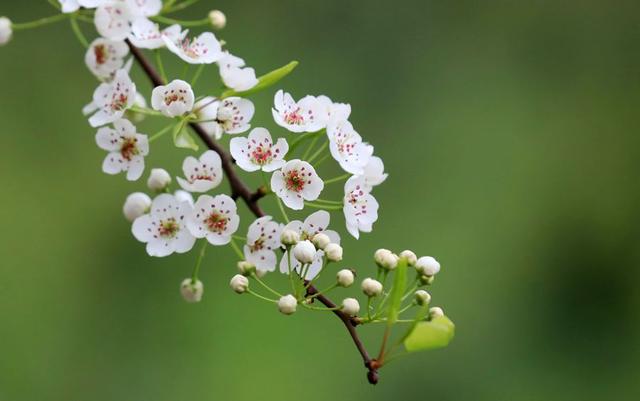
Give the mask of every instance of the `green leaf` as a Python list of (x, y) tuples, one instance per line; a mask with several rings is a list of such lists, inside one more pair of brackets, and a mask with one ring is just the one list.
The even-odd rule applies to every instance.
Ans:
[(407, 271), (407, 263), (405, 259), (401, 258), (398, 263), (396, 268), (394, 271), (394, 281), (390, 296), (390, 303), (388, 308), (387, 321), (387, 325), (391, 326), (396, 323), (402, 302), (402, 298), (405, 290)]
[(221, 96), (221, 98), (225, 98), (233, 96), (240, 96), (242, 97), (259, 92), (275, 84), (292, 72), (298, 65), (298, 61), (293, 61), (288, 64), (270, 72), (258, 78), (258, 84), (249, 90), (238, 92), (232, 89), (225, 90)]
[(173, 133), (174, 146), (181, 148), (187, 148), (192, 150), (197, 151), (199, 147), (193, 138), (190, 134), (185, 128), (186, 123), (183, 121), (175, 126)]
[(445, 316), (441, 316), (429, 321), (425, 321), (418, 323), (414, 329), (407, 337), (404, 341), (405, 349), (409, 352), (413, 352), (441, 348), (447, 346), (454, 336), (455, 326), (451, 320)]

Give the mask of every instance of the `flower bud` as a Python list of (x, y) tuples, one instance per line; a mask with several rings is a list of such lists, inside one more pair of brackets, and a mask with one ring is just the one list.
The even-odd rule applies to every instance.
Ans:
[(193, 196), (188, 192), (183, 190), (176, 190), (174, 194), (175, 199), (180, 203), (185, 202), (189, 203), (192, 207), (194, 204)]
[(322, 233), (318, 233), (313, 237), (312, 241), (314, 245), (315, 245), (317, 249), (323, 249), (332, 242), (331, 241), (331, 240), (326, 234)]
[(429, 304), (431, 297), (429, 293), (427, 291), (423, 290), (419, 290), (415, 292), (415, 300), (417, 304), (422, 306), (425, 305)]
[(298, 243), (300, 237), (298, 232), (294, 230), (288, 229), (284, 229), (282, 232), (281, 237), (281, 241), (283, 245), (288, 246), (292, 246)]
[(214, 29), (219, 30), (223, 29), (226, 25), (226, 17), (224, 13), (222, 11), (218, 10), (213, 10), (209, 12), (208, 16), (210, 23)]
[(345, 314), (349, 316), (353, 316), (357, 315), (360, 309), (360, 307), (359, 303), (356, 299), (352, 298), (345, 298), (342, 303), (341, 309)]
[(237, 264), (237, 268), (240, 274), (244, 276), (250, 276), (255, 270), (256, 272), (255, 266), (251, 263), (247, 261), (239, 261)]
[(0, 17), (0, 46), (7, 44), (11, 39), (12, 37), (13, 32), (12, 27), (12, 23), (9, 18), (2, 16), (4, 17)]
[(183, 280), (181, 284), (180, 291), (182, 296), (187, 302), (192, 303), (196, 303), (201, 301), (203, 294), (203, 284), (200, 280), (192, 281), (192, 278), (188, 278)]
[(343, 269), (337, 272), (337, 281), (338, 285), (345, 288), (351, 286), (353, 283), (355, 278), (354, 274), (351, 270), (347, 269)]
[(152, 202), (151, 198), (147, 195), (140, 192), (130, 194), (127, 198), (123, 206), (123, 213), (128, 221), (133, 222), (137, 218), (143, 215), (148, 211), (150, 207)]
[(310, 241), (306, 240), (297, 243), (293, 249), (293, 255), (299, 262), (304, 264), (308, 264), (312, 262), (317, 252), (315, 247)]
[(294, 296), (289, 294), (284, 296), (279, 299), (277, 304), (280, 312), (286, 315), (291, 315), (296, 311), (297, 305), (297, 301)]
[(444, 316), (444, 312), (442, 308), (438, 307), (431, 307), (429, 310), (429, 315), (430, 319), (433, 319)]
[(343, 252), (343, 248), (339, 245), (335, 243), (330, 243), (324, 248), (325, 254), (327, 258), (330, 262), (338, 262), (342, 260)]
[(415, 265), (417, 261), (417, 257), (415, 253), (410, 250), (403, 250), (399, 255), (400, 258), (404, 258), (409, 266), (415, 266)]
[(373, 297), (377, 296), (381, 294), (383, 290), (383, 285), (378, 281), (371, 278), (367, 278), (362, 281), (361, 287), (363, 292), (369, 297)]
[(171, 177), (167, 171), (163, 169), (159, 168), (152, 169), (149, 177), (147, 183), (148, 188), (153, 191), (160, 192), (164, 190), (171, 182)]
[(433, 276), (440, 271), (440, 264), (433, 257), (425, 256), (418, 259), (416, 265), (416, 270), (424, 275), (429, 276)]
[(378, 266), (384, 269), (388, 270), (392, 270), (396, 268), (398, 260), (398, 257), (390, 251), (386, 249), (378, 249), (374, 255), (374, 259)]
[(249, 280), (244, 276), (240, 274), (235, 274), (237, 275), (233, 276), (230, 282), (230, 286), (232, 290), (239, 294), (246, 292), (249, 286)]

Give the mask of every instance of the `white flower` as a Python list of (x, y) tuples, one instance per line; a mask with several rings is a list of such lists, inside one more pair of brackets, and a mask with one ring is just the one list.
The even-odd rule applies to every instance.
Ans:
[(133, 222), (137, 218), (145, 214), (150, 207), (152, 202), (151, 198), (147, 195), (140, 192), (130, 194), (127, 198), (123, 206), (123, 213), (128, 221)]
[(353, 298), (347, 298), (343, 300), (342, 304), (341, 309), (345, 314), (349, 316), (353, 316), (357, 315), (360, 309), (360, 306), (357, 300)]
[(114, 128), (104, 127), (100, 128), (96, 135), (96, 140), (97, 144), (100, 148), (109, 152), (104, 160), (102, 168), (105, 173), (113, 175), (126, 171), (128, 180), (133, 181), (137, 180), (142, 175), (144, 168), (144, 157), (148, 154), (149, 148), (147, 136), (136, 132), (136, 127), (127, 120), (122, 119), (114, 122)]
[(429, 276), (433, 276), (437, 274), (440, 270), (440, 265), (438, 261), (434, 258), (430, 256), (423, 256), (425, 257), (420, 257), (417, 261), (415, 266), (417, 271), (424, 275)]
[(351, 108), (350, 104), (340, 103), (335, 103), (328, 97), (323, 95), (316, 98), (322, 105), (326, 111), (326, 124), (336, 124), (348, 120), (351, 113)]
[(374, 254), (374, 259), (377, 265), (381, 268), (388, 270), (392, 270), (396, 268), (398, 261), (398, 257), (390, 251), (386, 249), (378, 249)]
[(327, 126), (327, 135), (330, 141), (330, 151), (332, 156), (346, 172), (356, 175), (364, 174), (364, 169), (373, 153), (373, 146), (363, 142), (361, 137), (353, 128), (350, 122), (346, 121)]
[(206, 97), (195, 103), (194, 110), (200, 123), (199, 124), (204, 130), (209, 135), (216, 139), (220, 139), (224, 133), (231, 134), (237, 134), (247, 131), (250, 127), (250, 122), (253, 117), (255, 109), (253, 104), (250, 100), (238, 97), (230, 97), (219, 101), (212, 97)]
[(154, 199), (149, 213), (137, 218), (134, 222), (132, 228), (132, 232), (136, 239), (146, 244), (147, 253), (151, 256), (155, 256), (160, 257), (167, 256), (175, 252), (180, 253), (185, 253), (192, 249), (196, 239), (189, 231), (186, 226), (186, 221), (192, 210), (192, 206), (187, 202), (178, 202), (173, 195), (167, 194), (161, 194)]
[(136, 17), (151, 17), (155, 16), (159, 14), (162, 8), (162, 0), (124, 0), (124, 1), (131, 11), (132, 14)]
[(310, 264), (314, 259), (315, 255), (317, 251), (314, 245), (308, 240), (304, 240), (297, 243), (293, 249), (293, 254), (297, 261), (303, 264)]
[(277, 304), (280, 312), (286, 315), (291, 315), (296, 311), (297, 305), (297, 301), (294, 296), (289, 294), (284, 296), (279, 299)]
[(208, 16), (210, 23), (214, 29), (219, 29), (217, 30), (223, 29), (226, 25), (226, 17), (225, 15), (222, 11), (218, 10), (213, 10), (209, 12)]
[(376, 156), (370, 156), (368, 163), (364, 166), (362, 175), (364, 179), (364, 183), (367, 188), (371, 189), (375, 186), (379, 185), (385, 181), (389, 174), (384, 173), (384, 165), (382, 159)]
[(274, 100), (274, 107), (272, 110), (273, 117), (276, 123), (292, 132), (315, 132), (325, 127), (327, 118), (325, 106), (316, 98), (312, 96), (306, 96), (296, 103), (290, 94), (279, 90), (276, 94)]
[(11, 20), (4, 16), (0, 18), (0, 46), (5, 45), (11, 40), (13, 33)]
[(131, 26), (131, 34), (128, 36), (133, 45), (139, 48), (152, 49), (157, 49), (166, 46), (163, 37), (167, 37), (172, 41), (178, 41), (184, 39), (184, 34), (179, 25), (174, 24), (160, 31), (158, 24), (155, 23), (145, 18), (137, 18)]
[(184, 61), (191, 64), (210, 64), (219, 60), (223, 55), (220, 44), (213, 33), (209, 32), (203, 33), (195, 39), (191, 40), (186, 36), (188, 32), (186, 32), (177, 37), (170, 38), (166, 36), (162, 36), (168, 50), (177, 55)]
[(94, 92), (92, 106), (93, 110), (98, 110), (89, 118), (89, 122), (92, 127), (98, 127), (115, 121), (119, 119), (124, 115), (125, 111), (133, 105), (136, 95), (136, 86), (131, 80), (126, 70), (122, 69), (116, 71), (113, 81), (100, 84)]
[(328, 261), (334, 262), (338, 262), (342, 260), (343, 255), (343, 251), (342, 247), (338, 244), (334, 243), (329, 243), (324, 249), (324, 251), (326, 255)]
[(190, 204), (192, 206), (194, 205), (194, 201), (193, 197), (189, 192), (182, 190), (178, 190), (174, 192), (175, 199), (179, 202), (186, 202)]
[(354, 274), (351, 270), (347, 269), (343, 269), (337, 272), (337, 281), (338, 285), (345, 288), (351, 286), (353, 283), (355, 278)]
[(404, 258), (409, 266), (415, 266), (417, 262), (417, 257), (415, 253), (410, 250), (403, 250), (399, 255), (400, 258)]
[(378, 219), (378, 211), (379, 205), (375, 198), (367, 191), (363, 178), (354, 176), (345, 182), (345, 193), (343, 210), (345, 217), (347, 230), (351, 235), (357, 239), (359, 238), (359, 232), (371, 232), (373, 224)]
[(220, 60), (218, 60), (219, 72), (222, 80), (226, 87), (230, 88), (238, 92), (246, 91), (257, 85), (259, 81), (256, 76), (254, 68), (246, 67), (244, 60), (227, 52), (224, 52)]
[(187, 221), (187, 226), (191, 233), (197, 238), (206, 238), (209, 243), (213, 245), (227, 245), (231, 240), (233, 235), (237, 230), (239, 225), (240, 219), (238, 215), (235, 201), (230, 197), (226, 195), (218, 195), (214, 197), (207, 195), (201, 195), (196, 202), (192, 213)]
[(152, 94), (151, 103), (154, 110), (161, 111), (164, 116), (171, 117), (181, 116), (189, 112), (193, 109), (195, 97), (192, 89), (189, 83), (181, 80), (175, 80), (165, 86), (158, 86), (153, 89)]
[(292, 209), (297, 210), (303, 209), (305, 200), (312, 201), (318, 198), (324, 187), (324, 183), (317, 174), (314, 168), (308, 163), (299, 159), (295, 159), (287, 162), (280, 170), (274, 172), (271, 179), (271, 190), (283, 201), (285, 205)]
[(365, 295), (369, 297), (373, 297), (377, 296), (381, 294), (383, 290), (383, 285), (378, 281), (371, 278), (367, 278), (362, 281), (361, 288)]
[(415, 292), (415, 300), (418, 305), (426, 305), (430, 303), (431, 297), (429, 293), (427, 291), (423, 290), (419, 290)]
[(182, 188), (189, 192), (206, 192), (218, 186), (222, 180), (223, 176), (223, 171), (221, 167), (221, 157), (214, 151), (208, 150), (197, 159), (191, 156), (187, 157), (183, 163), (183, 171), (186, 179), (177, 176), (177, 181)]
[(430, 319), (434, 319), (439, 317), (443, 317), (444, 316), (444, 312), (442, 308), (438, 307), (431, 307), (429, 310), (429, 315)]
[(331, 239), (327, 234), (323, 233), (316, 233), (318, 234), (314, 235), (312, 241), (315, 246), (319, 249), (323, 250), (331, 243)]
[(283, 167), (286, 163), (284, 158), (289, 148), (287, 141), (283, 138), (279, 138), (274, 145), (270, 134), (268, 130), (264, 128), (254, 128), (249, 134), (247, 138), (241, 137), (237, 137), (230, 140), (230, 151), (238, 166), (244, 170), (250, 172), (261, 170), (267, 172), (271, 172)]
[[(327, 211), (321, 210), (313, 213), (306, 218), (304, 222), (294, 220), (285, 226), (283, 230), (292, 230), (298, 232), (300, 240), (308, 240), (314, 243), (317, 237), (321, 235), (325, 235), (330, 238), (330, 242), (340, 244), (340, 237), (338, 233), (332, 230), (327, 230), (330, 223), (330, 215)], [(323, 250), (319, 250), (315, 255), (314, 260), (308, 268), (304, 278), (308, 280), (315, 278), (322, 268), (325, 254)], [(286, 251), (280, 262), (280, 272), (287, 274), (289, 271), (289, 257)], [(301, 269), (302, 265), (296, 258), (291, 257), (291, 270), (295, 271), (299, 274), (303, 273)]]
[(282, 228), (279, 224), (271, 220), (271, 216), (265, 216), (255, 220), (249, 227), (247, 235), (247, 243), (244, 247), (244, 253), (246, 261), (252, 263), (258, 271), (271, 271), (275, 270), (277, 260), (277, 256), (275, 252), (281, 246), (280, 237)]
[(61, 11), (64, 13), (71, 13), (77, 11), (81, 7), (89, 9), (97, 7), (106, 1), (104, 0), (58, 0), (61, 6)]
[(199, 279), (194, 282), (192, 278), (185, 278), (181, 284), (180, 289), (181, 294), (185, 300), (190, 303), (196, 303), (201, 301), (203, 294), (203, 284)]
[(300, 240), (300, 236), (298, 232), (294, 230), (284, 228), (281, 234), (281, 243), (285, 246), (290, 246), (294, 245)]
[(230, 286), (235, 293), (241, 294), (247, 291), (249, 287), (249, 280), (244, 276), (240, 274), (235, 274), (230, 281)]
[(249, 276), (250, 275), (256, 271), (255, 267), (252, 263), (242, 260), (237, 263), (237, 268), (240, 274), (245, 276)]
[(100, 5), (95, 12), (94, 21), (96, 29), (101, 36), (113, 40), (125, 40), (131, 32), (131, 22), (135, 17), (130, 8), (127, 4), (121, 1), (109, 1)]
[(147, 181), (147, 186), (150, 190), (159, 192), (164, 190), (172, 181), (170, 174), (165, 170), (161, 168), (155, 168), (151, 170), (149, 177)]

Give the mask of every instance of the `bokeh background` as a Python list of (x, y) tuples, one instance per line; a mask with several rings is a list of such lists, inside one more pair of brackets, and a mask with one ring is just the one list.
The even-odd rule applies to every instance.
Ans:
[[(212, 7), (225, 11), (230, 26), (218, 35), (262, 74), (295, 58), (302, 64), (282, 85), (296, 96), (324, 93), (353, 105), (352, 121), (385, 161), (390, 178), (373, 192), (383, 205), (374, 232), (357, 242), (346, 235), (341, 214), (334, 215), (332, 226), (342, 232), (347, 253), (343, 265), (358, 268), (361, 278), (372, 273), (371, 254), (378, 247), (436, 255), (444, 267), (431, 291), (435, 300), (457, 324), (457, 336), (449, 348), (415, 355), (385, 368), (377, 388), (367, 384), (359, 357), (339, 321), (321, 313), (300, 313), (287, 318), (254, 298), (232, 294), (226, 283), (235, 272), (235, 259), (230, 249), (210, 249), (201, 272), (207, 290), (202, 304), (188, 305), (179, 297), (178, 284), (189, 275), (197, 253), (151, 260), (130, 234), (130, 226), (120, 215), (125, 195), (143, 187), (100, 173), (103, 152), (94, 145), (94, 132), (79, 111), (90, 99), (96, 83), (83, 64), (83, 51), (65, 23), (18, 34), (9, 46), (0, 49), (0, 223), (0, 400), (178, 401), (183, 400), (378, 400), (401, 399), (463, 400), (637, 400), (640, 395), (640, 290), (640, 213), (638, 109), (640, 98), (640, 4), (636, 1), (345, 1), (341, 0), (203, 1), (175, 17), (201, 19)], [(0, 12), (18, 22), (54, 13), (46, 1), (1, 1)], [(154, 143), (148, 167), (164, 166), (176, 175), (188, 151), (172, 149), (168, 139)], [(274, 88), (253, 98), (259, 110), (253, 122), (281, 135), (269, 115)], [(210, 67), (200, 81), (198, 94), (220, 92), (216, 67)], [(163, 55), (173, 77), (184, 73), (171, 54)], [(379, 333), (375, 329), (364, 334), (371, 350), (378, 349)], [(138, 128), (150, 134), (161, 126), (149, 119)], [(325, 162), (320, 173), (328, 178), (339, 170)], [(149, 88), (138, 70), (133, 74), (141, 89)], [(275, 285), (284, 289), (285, 279), (275, 276)], [(277, 217), (275, 204), (265, 204)], [(337, 197), (339, 185), (328, 190)]]

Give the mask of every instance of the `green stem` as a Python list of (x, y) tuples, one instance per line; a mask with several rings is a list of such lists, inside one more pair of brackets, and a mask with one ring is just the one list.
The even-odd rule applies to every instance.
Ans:
[(167, 82), (167, 78), (161, 56), (160, 51), (156, 49), (154, 52), (157, 66), (161, 77), (163, 81), (163, 82)]
[(314, 147), (320, 138), (320, 136), (315, 136), (309, 144), (306, 150), (301, 158), (302, 160), (306, 160), (309, 156)]
[(335, 311), (340, 309), (341, 307), (338, 306), (331, 308), (317, 307), (309, 305), (306, 305), (303, 303), (300, 304), (305, 308), (313, 310), (324, 311)]
[(313, 208), (325, 210), (342, 210), (343, 206), (334, 205), (319, 204), (311, 202), (305, 202), (305, 205), (310, 207)]
[(258, 298), (269, 302), (276, 303), (278, 302), (278, 300), (274, 300), (261, 295), (249, 289), (247, 289), (246, 292)]
[(198, 66), (193, 78), (192, 77), (191, 86), (193, 87), (195, 86), (202, 73), (205, 66), (205, 64), (201, 64)]
[(313, 155), (306, 160), (308, 163), (312, 163), (318, 156), (322, 154), (323, 151), (327, 148), (329, 144), (328, 140), (323, 143), (323, 144)]
[(61, 10), (61, 5), (55, 0), (47, 0), (50, 5), (51, 5), (58, 10)]
[(287, 258), (288, 272), (290, 280), (291, 287), (293, 292), (296, 294), (296, 299), (298, 296), (297, 287), (294, 280), (292, 268), (291, 257), (292, 247), (288, 245), (287, 250)]
[(89, 44), (80, 27), (77, 21), (77, 16), (73, 15), (70, 19), (70, 23), (72, 30), (80, 43), (86, 48), (88, 48)]
[(175, 3), (175, 1), (172, 1), (171, 4), (166, 5), (165, 8), (164, 13), (172, 13), (186, 8), (198, 2), (198, 0), (186, 0), (174, 6), (171, 6), (172, 3)]
[(284, 205), (280, 197), (276, 196), (276, 199), (280, 210), (284, 219), (287, 224), (291, 221), (290, 220), (288, 216), (284, 207)]
[(128, 110), (138, 113), (153, 116), (164, 116), (161, 112), (145, 108), (142, 108), (137, 106), (133, 106)]
[(230, 243), (231, 246), (234, 251), (238, 257), (242, 260), (244, 260), (244, 254), (235, 241), (233, 237), (232, 236)]
[(203, 244), (194, 268), (192, 275), (192, 284), (195, 284), (198, 278), (198, 274), (200, 269), (201, 264), (205, 254), (208, 242), (205, 240), (203, 240)]
[(176, 126), (174, 125), (171, 125), (167, 126), (155, 134), (150, 137), (148, 141), (150, 143), (154, 141), (173, 129)]
[(184, 27), (196, 27), (210, 24), (210, 19), (206, 18), (199, 20), (180, 20), (162, 16), (158, 15), (150, 18), (153, 20), (162, 23), (170, 25), (176, 24), (180, 25)]
[(243, 242), (246, 242), (246, 237), (235, 235), (233, 235), (232, 238)]
[(324, 203), (334, 205), (344, 206), (342, 201), (336, 201), (320, 199), (317, 199), (313, 202), (320, 203)]
[(330, 286), (326, 288), (307, 298), (308, 299), (313, 299), (330, 291), (334, 289), (338, 286), (338, 283), (335, 283)]
[(315, 161), (314, 168), (316, 169), (326, 160), (332, 155), (329, 153), (326, 154), (316, 162)]
[(14, 30), (22, 30), (36, 28), (42, 26), (60, 21), (70, 17), (70, 14), (58, 14), (53, 16), (43, 18), (33, 21), (22, 23), (12, 23), (10, 27)]
[(252, 278), (253, 278), (262, 286), (270, 292), (275, 295), (279, 297), (282, 297), (282, 294), (279, 293), (266, 284), (266, 283), (259, 278), (256, 273), (252, 273)]
[(349, 174), (344, 174), (324, 181), (324, 183), (325, 185), (341, 181), (351, 177), (351, 175)]

